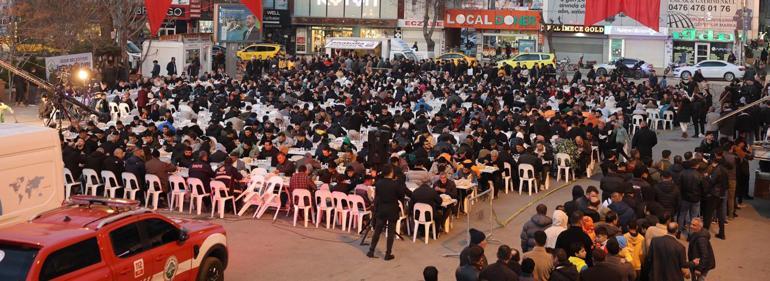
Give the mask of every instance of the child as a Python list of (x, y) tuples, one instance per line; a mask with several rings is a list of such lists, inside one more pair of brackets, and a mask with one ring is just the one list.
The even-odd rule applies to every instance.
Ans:
[(0, 103), (0, 123), (4, 123), (4, 111), (8, 111), (12, 114), (14, 114), (14, 113), (13, 109), (9, 106), (1, 102)]
[(645, 240), (644, 236), (638, 231), (638, 227), (637, 222), (632, 220), (628, 226), (628, 232), (623, 236), (627, 242), (627, 246), (620, 252), (623, 253), (627, 249), (632, 259), (631, 263), (634, 269), (638, 272), (641, 270), (641, 263), (644, 258), (643, 247)]
[(578, 272), (582, 272), (583, 270), (587, 269), (587, 265), (584, 259), (585, 259), (586, 255), (586, 251), (581, 243), (575, 242), (570, 247), (570, 251), (573, 255), (567, 260), (575, 266)]
[(596, 237), (595, 240), (594, 249), (600, 249), (606, 252), (606, 245), (608, 238), (608, 236), (607, 229), (603, 227), (598, 227), (600, 228), (596, 228), (595, 233)]

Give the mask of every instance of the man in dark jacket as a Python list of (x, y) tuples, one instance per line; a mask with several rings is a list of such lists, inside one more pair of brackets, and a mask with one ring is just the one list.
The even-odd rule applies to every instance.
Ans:
[(609, 281), (622, 281), (626, 280), (622, 274), (615, 265), (608, 262), (606, 260), (607, 253), (603, 250), (599, 248), (593, 250), (593, 263), (595, 264), (582, 272), (581, 272), (579, 280), (584, 281), (598, 280)]
[(574, 256), (575, 253), (570, 252), (571, 244), (576, 243), (581, 244), (586, 251), (585, 261), (590, 266), (593, 264), (592, 259), (592, 254), (591, 250), (593, 246), (593, 241), (582, 229), (581, 224), (583, 213), (578, 211), (570, 214), (569, 221), (570, 225), (568, 229), (560, 233), (557, 239), (556, 245), (556, 249), (563, 249), (570, 256)]
[(134, 174), (137, 179), (140, 188), (135, 197), (142, 201), (143, 201), (144, 195), (144, 190), (143, 186), (145, 185), (144, 181), (146, 172), (144, 160), (144, 151), (140, 148), (135, 148), (131, 155), (125, 160), (125, 171)]
[(613, 192), (611, 196), (612, 203), (607, 207), (611, 210), (617, 213), (620, 222), (620, 226), (623, 227), (627, 225), (630, 221), (635, 219), (636, 215), (633, 208), (630, 207), (623, 199), (622, 193), (617, 192)]
[(710, 241), (710, 232), (703, 227), (703, 221), (699, 218), (694, 218), (691, 223), (690, 228), (690, 234), (688, 238), (689, 243), (687, 252), (690, 262), (690, 266), (693, 276), (693, 280), (704, 280), (710, 270), (715, 268), (715, 259), (713, 250)]
[(662, 181), (655, 186), (655, 198), (654, 200), (660, 204), (664, 211), (666, 211), (670, 214), (675, 214), (678, 210), (678, 206), (681, 199), (679, 188), (674, 184), (671, 173), (667, 171), (663, 171), (661, 174)]
[(442, 203), (442, 199), (440, 195), (432, 188), (426, 184), (422, 184), (416, 189), (412, 193), (411, 200), (411, 204), (412, 204), (410, 213), (414, 213), (414, 205), (418, 203), (423, 203), (429, 205), (433, 208), (433, 220), (436, 222), (438, 231), (440, 232), (444, 224), (444, 220), (447, 216), (443, 215), (448, 213), (441, 207)]
[(552, 218), (547, 216), (547, 207), (543, 204), (539, 204), (536, 208), (537, 213), (531, 217), (531, 219), (524, 224), (522, 228), (522, 231), (520, 236), (521, 240), (521, 248), (523, 252), (527, 252), (536, 246), (535, 239), (535, 233), (538, 231), (543, 231), (547, 228), (552, 225)]
[(640, 156), (642, 160), (647, 159), (652, 159), (652, 151), (653, 147), (657, 144), (657, 138), (656, 133), (649, 129), (646, 122), (642, 121), (640, 125), (640, 129), (635, 133), (632, 139), (632, 148), (638, 149)]
[(395, 257), (392, 254), (392, 248), (395, 237), (395, 223), (399, 216), (399, 211), (398, 202), (405, 197), (404, 190), (405, 189), (399, 181), (395, 180), (395, 176), (392, 167), (385, 165), (380, 172), (385, 176), (376, 182), (375, 187), (375, 198), (374, 203), (375, 217), (375, 229), (367, 256), (373, 258), (375, 249), (381, 234), (387, 223), (388, 229), (387, 246), (384, 260), (391, 260)]
[(152, 78), (158, 77), (160, 74), (160, 65), (159, 65), (157, 60), (153, 60), (153, 68), (151, 72)]
[(553, 271), (551, 273), (548, 281), (573, 281), (578, 280), (579, 274), (576, 268), (568, 259), (569, 257), (563, 249), (556, 249), (554, 252), (554, 256), (556, 260)]
[(508, 264), (512, 258), (512, 250), (509, 246), (505, 245), (501, 245), (498, 249), (497, 254), (498, 261), (492, 264), (491, 264), (481, 271), (479, 275), (479, 280), (496, 280), (519, 281), (518, 276), (508, 265)]
[(166, 67), (168, 77), (169, 76), (176, 75), (177, 73), (177, 69), (176, 64), (175, 57), (172, 57), (170, 62), (168, 63)]
[(703, 175), (696, 170), (699, 164), (697, 160), (691, 159), (689, 162), (685, 163), (686, 168), (681, 174), (677, 182), (677, 186), (680, 188), (681, 194), (681, 199), (679, 203), (678, 222), (683, 229), (689, 224), (691, 219), (700, 216), (700, 203), (703, 195), (704, 185)]
[(645, 258), (644, 267), (642, 271), (648, 278), (647, 280), (659, 280), (682, 281), (690, 277), (688, 269), (689, 265), (684, 247), (675, 236), (680, 226), (675, 222), (669, 222), (666, 226), (667, 235), (653, 238), (650, 244), (649, 249)]
[(93, 169), (100, 177), (102, 169), (104, 161), (106, 157), (102, 148), (97, 148), (95, 151), (88, 155), (89, 156), (85, 158), (85, 165), (84, 167), (88, 169)]
[(610, 172), (600, 180), (600, 188), (602, 192), (602, 202), (608, 199), (613, 192), (624, 192), (633, 189), (616, 170), (611, 168), (608, 172)]
[(108, 156), (104, 158), (102, 166), (103, 170), (111, 171), (116, 177), (119, 182), (125, 169), (125, 165), (123, 161), (125, 154), (122, 148), (114, 148), (112, 155)]

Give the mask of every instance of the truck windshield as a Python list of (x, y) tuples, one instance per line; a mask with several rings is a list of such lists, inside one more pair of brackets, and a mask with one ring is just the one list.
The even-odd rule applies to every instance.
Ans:
[(32, 264), (38, 253), (39, 249), (24, 246), (14, 245), (9, 245), (0, 241), (0, 280), (25, 280)]

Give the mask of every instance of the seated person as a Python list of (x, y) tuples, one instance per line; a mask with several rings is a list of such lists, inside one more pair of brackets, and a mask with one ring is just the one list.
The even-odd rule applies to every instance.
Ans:
[(224, 160), (224, 164), (217, 168), (216, 173), (215, 179), (223, 182), (228, 188), (231, 195), (235, 190), (242, 191), (243, 188), (239, 182), (243, 179), (243, 175), (233, 166), (233, 162), (232, 158), (227, 158)]

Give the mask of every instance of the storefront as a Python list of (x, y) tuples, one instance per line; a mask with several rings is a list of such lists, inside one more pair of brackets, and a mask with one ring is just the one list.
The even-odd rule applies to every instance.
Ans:
[(395, 34), (398, 21), (398, 0), (363, 0), (359, 1), (315, 0), (294, 0), (294, 14), (291, 23), (297, 28), (294, 32), (296, 53), (301, 54), (323, 53), (328, 38), (341, 37), (386, 38), (392, 38)]
[(293, 53), (293, 47), (289, 43), (295, 32), (291, 26), (289, 11), (284, 9), (269, 9), (265, 8), (263, 11), (263, 23), (264, 33), (263, 40), (266, 42), (271, 42), (280, 44), (286, 46), (289, 53)]
[(605, 35), (607, 35), (607, 39), (604, 44), (607, 56), (607, 61), (611, 61), (623, 57), (638, 59), (642, 60), (656, 67), (665, 67), (669, 61), (669, 57), (667, 56), (668, 28), (661, 28), (657, 32), (647, 27), (635, 26), (605, 26)]
[(704, 60), (727, 60), (733, 49), (735, 38), (734, 33), (718, 32), (711, 30), (684, 29), (683, 31), (672, 32), (673, 48), (673, 54), (672, 61), (679, 63), (695, 64)]
[(444, 22), (442, 19), (442, 14), (438, 13), (438, 21), (434, 17), (433, 9), (428, 11), (429, 19), (427, 26), (429, 30), (435, 21), (435, 26), (431, 38), (435, 45), (432, 53), (428, 50), (427, 41), (423, 32), (424, 19), (425, 13), (425, 5), (424, 1), (404, 1), (404, 18), (398, 20), (398, 26), (400, 29), (400, 37), (411, 46), (417, 43), (417, 51), (415, 52), (420, 59), (438, 56), (443, 53), (445, 44), (444, 39)]
[(543, 26), (544, 31), (551, 33), (551, 45), (547, 49), (555, 53), (557, 60), (568, 58), (574, 63), (578, 61), (582, 55), (584, 63), (594, 62), (594, 64), (606, 61), (608, 57), (608, 52), (605, 47), (605, 42), (608, 37), (604, 34), (605, 30), (605, 26), (591, 26), (558, 24), (547, 24)]
[(444, 20), (446, 32), (446, 41), (454, 43), (447, 48), (463, 50), (467, 55), (474, 55), (473, 49), (475, 49), (475, 56), (479, 59), (492, 61), (517, 54), (521, 52), (534, 52), (542, 50), (543, 39), (540, 33), (540, 13), (536, 11), (520, 10), (482, 10), (448, 9)]

